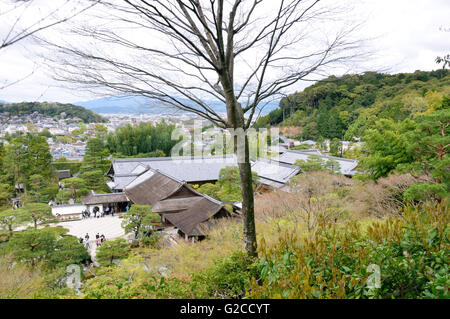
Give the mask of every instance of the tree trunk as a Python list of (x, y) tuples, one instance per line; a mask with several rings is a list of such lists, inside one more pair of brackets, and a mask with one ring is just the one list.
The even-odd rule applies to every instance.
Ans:
[(251, 167), (249, 159), (249, 150), (248, 139), (245, 135), (245, 162), (238, 164), (241, 181), (242, 201), (243, 225), (244, 236), (244, 240), (245, 248), (248, 254), (253, 257), (257, 257), (257, 248), (256, 233), (254, 215), (254, 201), (252, 179)]
[[(230, 89), (225, 91), (228, 93), (227, 114), (228, 120), (234, 130), (234, 150), (237, 154), (238, 165), (241, 183), (243, 227), (243, 233), (245, 249), (249, 256), (257, 257), (257, 248), (256, 233), (254, 215), (254, 201), (252, 180), (251, 167), (249, 157), (249, 148), (248, 137), (244, 129), (245, 125), (244, 115), (241, 106), (237, 101), (232, 92), (234, 92)], [(237, 134), (244, 134), (243, 143), (240, 143)], [(239, 132), (240, 128), (243, 130)]]

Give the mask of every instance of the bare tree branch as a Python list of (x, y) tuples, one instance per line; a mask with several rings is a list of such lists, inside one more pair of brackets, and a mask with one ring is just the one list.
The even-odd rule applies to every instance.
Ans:
[[(282, 0), (278, 1), (248, 0), (113, 0), (100, 2), (103, 10), (95, 13), (95, 18), (71, 28), (71, 44), (57, 39), (42, 40), (53, 52), (47, 58), (57, 80), (80, 84), (87, 87), (106, 88), (118, 93), (140, 95), (184, 111), (192, 112), (224, 128), (248, 129), (261, 112), (267, 102), (282, 95), (293, 85), (332, 67), (340, 66), (361, 55), (360, 41), (352, 38), (358, 26), (344, 21), (338, 26), (339, 19), (334, 19), (335, 10), (316, 0)], [(245, 140), (243, 161), (239, 166), (243, 199), (244, 239), (247, 251), (252, 255), (256, 255), (256, 237), (253, 213), (253, 194), (247, 136)], [(221, 114), (208, 102), (212, 100), (222, 102), (226, 110), (226, 117)], [(325, 21), (333, 21), (333, 26), (327, 28)]]

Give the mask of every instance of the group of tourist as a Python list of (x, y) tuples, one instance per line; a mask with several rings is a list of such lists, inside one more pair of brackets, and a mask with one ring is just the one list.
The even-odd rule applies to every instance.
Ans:
[[(116, 212), (115, 209), (108, 206), (104, 210), (100, 211), (98, 207), (95, 207), (92, 211), (92, 213), (87, 209), (83, 210), (81, 214), (83, 219), (90, 218), (92, 214), (93, 216), (94, 218), (98, 218), (103, 217), (106, 215), (110, 215), (114, 216)], [(101, 245), (105, 240), (106, 242), (106, 238), (104, 234), (100, 235), (98, 232), (95, 237), (96, 237), (95, 242), (97, 247), (101, 246)], [(82, 236), (79, 238), (79, 242), (83, 244), (83, 242), (85, 246), (88, 250), (90, 247), (90, 243), (89, 239), (90, 237), (88, 233), (87, 232), (83, 240)], [(128, 204), (126, 209), (128, 211), (129, 207)]]
[[(101, 246), (101, 245), (105, 240), (106, 242), (106, 238), (104, 234), (100, 235), (98, 232), (96, 235), (96, 240), (95, 242), (97, 247)], [(88, 250), (90, 248), (90, 244), (89, 239), (90, 237), (88, 233), (87, 232), (84, 238), (84, 239), (81, 237), (79, 238), (80, 242), (81, 243), (85, 242), (85, 246)]]
[[(93, 209), (92, 214), (94, 218), (98, 218), (103, 217), (110, 214), (113, 216), (116, 214), (115, 209), (108, 206), (109, 207), (106, 207), (104, 211), (101, 211), (96, 207)], [(90, 211), (86, 209), (87, 210), (82, 211), (81, 216), (82, 214), (82, 219), (90, 218), (91, 217), (91, 213)]]

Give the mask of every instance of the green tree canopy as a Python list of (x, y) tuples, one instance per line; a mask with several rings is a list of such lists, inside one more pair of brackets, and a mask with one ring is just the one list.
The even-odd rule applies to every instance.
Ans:
[(0, 207), (4, 207), (7, 206), (11, 198), (12, 198), (14, 189), (13, 186), (6, 183), (0, 183)]
[(423, 175), (428, 177), (431, 181), (419, 183), (410, 187), (404, 195), (409, 199), (423, 200), (429, 198), (441, 199), (449, 197), (450, 189), (450, 158), (449, 154), (450, 146), (450, 108), (446, 108), (429, 113), (418, 115), (414, 119), (417, 123), (416, 129), (406, 134), (407, 138), (410, 142), (407, 149), (414, 155), (414, 162), (399, 165), (398, 169), (401, 171), (407, 171), (417, 175)]
[(35, 230), (39, 224), (44, 224), (49, 221), (53, 219), (53, 216), (51, 212), (51, 208), (48, 204), (40, 203), (27, 203), (22, 207), (18, 209), (18, 210), (22, 212), (29, 217), (29, 220), (33, 222), (34, 226)]
[(127, 156), (135, 156), (139, 154), (145, 154), (149, 157), (161, 156), (161, 152), (166, 155), (170, 154), (172, 148), (178, 141), (171, 138), (172, 133), (175, 128), (174, 124), (167, 124), (164, 120), (159, 123), (154, 124), (150, 122), (146, 123), (141, 123), (137, 125), (130, 125), (130, 124), (121, 127), (114, 132), (107, 135), (107, 146), (111, 153), (121, 154)]
[[(241, 182), (238, 168), (234, 166), (228, 166), (221, 169), (219, 173), (219, 178), (216, 184), (219, 188), (216, 199), (223, 201), (242, 201), (241, 188)], [(253, 188), (256, 189), (258, 182), (257, 183), (258, 177), (255, 172), (252, 172), (252, 178)], [(198, 191), (202, 192), (201, 187)]]
[(81, 195), (85, 195), (87, 190), (86, 187), (86, 183), (84, 179), (77, 177), (73, 177), (71, 178), (67, 178), (62, 180), (61, 182), (64, 186), (66, 188), (71, 191), (71, 196), (75, 201), (80, 195), (77, 191), (85, 189), (84, 190)]
[(70, 264), (75, 264), (80, 262), (89, 258), (87, 251), (81, 243), (80, 244), (75, 236), (66, 235), (69, 230), (61, 227), (47, 227), (42, 229), (31, 229), (13, 234), (8, 243), (6, 248), (14, 255), (17, 261), (27, 263), (33, 266), (41, 263), (49, 269), (64, 267)]
[(90, 138), (87, 142), (85, 151), (85, 155), (83, 159), (83, 163), (81, 169), (82, 173), (86, 171), (95, 170), (100, 170), (104, 173), (109, 167), (110, 163), (107, 159), (109, 152), (105, 145), (103, 138), (99, 137), (94, 138)]
[(336, 174), (340, 173), (340, 165), (338, 161), (334, 159), (331, 158), (327, 160), (324, 165), (325, 170), (327, 170), (331, 172), (332, 173)]
[(416, 125), (414, 121), (407, 119), (398, 123), (391, 119), (382, 119), (377, 121), (374, 128), (368, 130), (363, 138), (369, 155), (361, 160), (361, 165), (371, 177), (375, 179), (386, 176), (400, 164), (413, 162), (413, 156), (408, 145), (412, 142), (408, 140), (406, 133), (412, 131)]
[(103, 242), (101, 246), (97, 249), (96, 258), (98, 262), (102, 265), (112, 265), (115, 259), (122, 259), (127, 257), (130, 251), (130, 245), (126, 241), (126, 240), (122, 238), (117, 239)]
[(68, 235), (64, 235), (56, 240), (54, 247), (54, 250), (50, 253), (47, 263), (48, 261), (49, 266), (58, 267), (65, 267), (72, 264), (77, 264), (81, 262), (90, 258), (87, 250), (81, 242), (74, 236)]
[(85, 182), (86, 188), (89, 190), (93, 190), (97, 192), (108, 192), (109, 190), (108, 186), (106, 184), (104, 173), (102, 170), (98, 169), (94, 170), (89, 170), (83, 171), (80, 175), (80, 176)]
[(343, 133), (346, 140), (351, 140), (355, 137), (361, 138), (367, 129), (371, 128), (375, 121), (384, 118), (396, 121), (402, 121), (428, 109), (436, 110), (436, 106), (440, 104), (443, 98), (448, 92), (450, 75), (447, 68), (428, 72), (418, 71), (411, 73), (387, 74), (368, 72), (359, 75), (349, 74), (339, 77), (331, 76), (306, 88), (302, 92), (295, 93), (281, 99), (279, 108), (259, 118), (255, 125), (257, 127), (266, 127), (271, 125), (290, 126), (298, 126), (302, 128), (302, 139), (317, 139), (319, 135), (329, 139), (336, 138), (342, 139)]
[(133, 204), (123, 217), (122, 226), (126, 233), (134, 232), (136, 238), (141, 238), (148, 227), (157, 224), (161, 223), (161, 218), (159, 214), (151, 212), (151, 206), (147, 205), (141, 205)]
[(28, 215), (21, 210), (18, 210), (8, 209), (1, 212), (0, 213), (0, 228), (8, 231), (8, 238), (11, 238), (13, 234), (14, 229), (19, 226), (25, 224), (25, 223), (30, 221), (30, 219)]
[(325, 164), (323, 160), (320, 156), (316, 155), (312, 154), (314, 155), (309, 155), (307, 159), (305, 160), (298, 160), (293, 164), (300, 167), (302, 171), (303, 172), (307, 172), (323, 170), (325, 166)]
[(51, 156), (46, 138), (41, 136), (34, 136), (29, 134), (25, 135), (22, 134), (10, 140), (0, 157), (2, 161), (1, 168), (4, 174), (1, 178), (2, 182), (9, 185), (13, 190), (16, 185), (21, 184), (25, 185), (25, 190), (29, 192), (28, 197), (40, 201), (41, 194), (40, 193), (43, 187), (53, 181), (53, 173), (51, 165)]

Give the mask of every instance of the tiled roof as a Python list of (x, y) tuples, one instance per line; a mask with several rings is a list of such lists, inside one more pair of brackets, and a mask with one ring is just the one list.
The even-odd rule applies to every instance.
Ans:
[(341, 174), (346, 175), (353, 175), (358, 164), (358, 161), (354, 160), (337, 157), (326, 155), (311, 154), (310, 152), (292, 150), (288, 150), (278, 157), (273, 160), (283, 163), (292, 165), (298, 160), (307, 160), (309, 156), (313, 155), (317, 155), (321, 157), (325, 161), (332, 159), (337, 161), (340, 166), (340, 170)]

